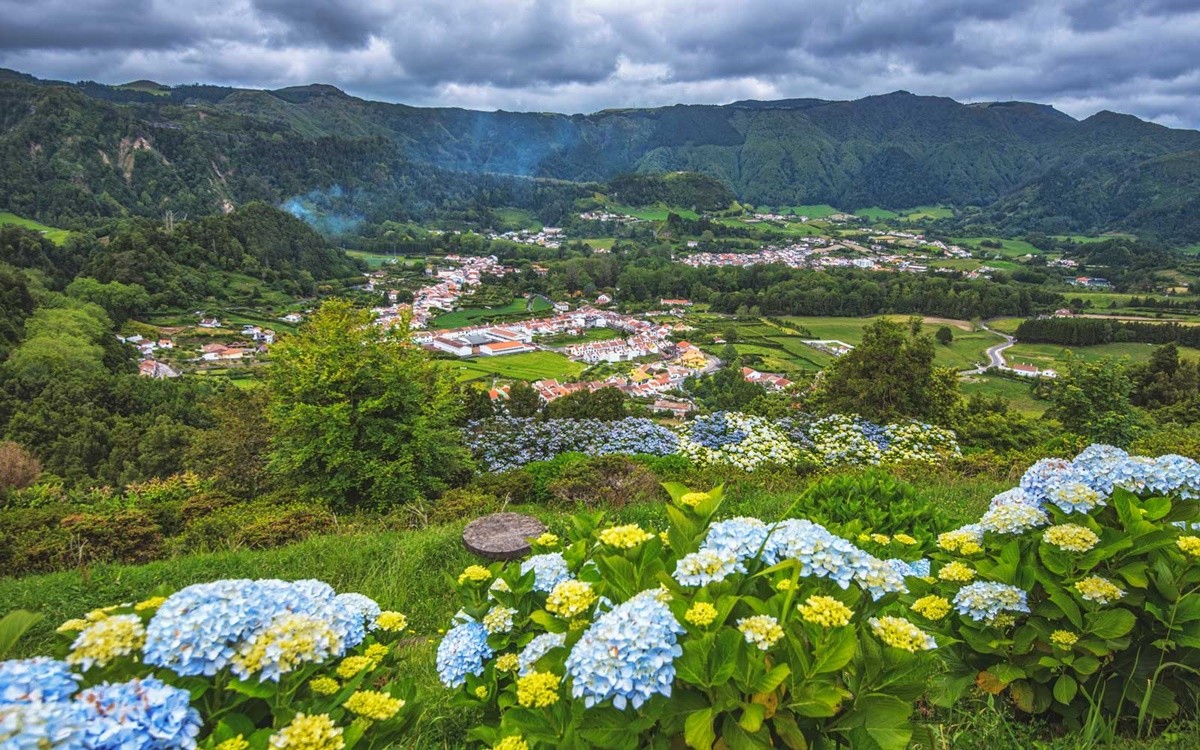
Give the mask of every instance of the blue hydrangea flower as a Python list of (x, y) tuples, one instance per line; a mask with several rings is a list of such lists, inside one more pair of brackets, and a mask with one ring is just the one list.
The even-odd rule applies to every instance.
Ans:
[(566, 661), (566, 670), (572, 681), (572, 696), (583, 699), (587, 708), (610, 699), (618, 710), (623, 710), (629, 703), (636, 709), (655, 694), (670, 696), (675, 673), (674, 660), (683, 652), (676, 639), (684, 631), (667, 606), (659, 600), (660, 590), (643, 592), (601, 616), (591, 625), (572, 649)]
[(544, 593), (550, 593), (559, 583), (572, 579), (566, 562), (561, 553), (556, 552), (537, 555), (531, 557), (522, 562), (520, 569), (522, 576), (530, 570), (535, 572), (534, 590)]
[(524, 676), (534, 671), (533, 665), (552, 650), (565, 646), (566, 638), (566, 633), (544, 633), (535, 637), (529, 642), (518, 656), (519, 675)]
[(771, 529), (758, 518), (738, 517), (712, 524), (700, 549), (718, 553), (731, 555), (740, 562), (754, 557), (762, 551)]
[(908, 590), (903, 579), (908, 573), (897, 567), (895, 563), (904, 563), (898, 560), (885, 561), (868, 555), (866, 559), (865, 569), (855, 575), (854, 581), (870, 594), (873, 600), (878, 600), (890, 593), (898, 593)]
[(1040, 506), (1049, 500), (1050, 491), (1056, 487), (1066, 483), (1079, 481), (1079, 477), (1072, 462), (1058, 458), (1045, 458), (1034, 463), (1021, 478), (1019, 486), (1034, 503)]
[(732, 553), (709, 550), (700, 550), (685, 556), (678, 561), (673, 577), (681, 586), (701, 586), (721, 581), (734, 572), (744, 571), (744, 567)]
[(84, 691), (78, 697), (78, 702), (87, 707), (88, 717), (86, 747), (90, 750), (159, 750), (169, 748), (191, 750), (196, 747), (196, 738), (202, 724), (199, 712), (190, 706), (189, 692), (167, 685), (153, 676), (121, 683), (104, 683)]
[(1192, 459), (1175, 454), (1166, 454), (1154, 460), (1154, 467), (1146, 486), (1152, 491), (1163, 494), (1174, 493), (1185, 499), (1195, 499), (1200, 496), (1200, 464)]
[(1049, 493), (1049, 501), (1066, 513), (1087, 513), (1096, 508), (1106, 504), (1102, 494), (1085, 483), (1077, 481), (1071, 481), (1059, 485), (1051, 489)]
[(1129, 457), (1126, 451), (1109, 445), (1093, 444), (1084, 449), (1072, 462), (1079, 480), (1104, 496), (1111, 495), (1116, 481), (1117, 467)]
[(815, 576), (831, 579), (844, 589), (857, 577), (870, 573), (870, 561), (874, 558), (848, 541), (831, 533), (821, 525), (802, 519), (789, 519), (779, 523), (772, 529), (768, 544), (769, 550), (764, 551), (764, 563), (774, 564), (784, 559), (795, 559), (801, 564), (801, 577)]
[(78, 689), (79, 676), (73, 673), (67, 663), (46, 657), (29, 658), (0, 662), (0, 704), (67, 701)]
[(0, 746), (8, 750), (42, 750), (46, 748), (62, 748), (71, 750), (90, 747), (87, 743), (88, 712), (83, 705), (75, 702), (0, 703)]
[(481, 674), (485, 663), (494, 653), (487, 641), (488, 634), (482, 623), (469, 619), (452, 628), (444, 637), (438, 647), (436, 657), (436, 668), (443, 684), (450, 688), (462, 686), (468, 674), (477, 675)]
[(968, 617), (977, 622), (989, 622), (1003, 611), (1029, 613), (1026, 592), (1013, 586), (992, 582), (976, 582), (961, 588), (955, 596), (953, 603), (960, 614)]
[(931, 569), (931, 562), (927, 559), (923, 559), (915, 561), (906, 561), (894, 558), (884, 561), (905, 577), (915, 577), (920, 578), (929, 576)]

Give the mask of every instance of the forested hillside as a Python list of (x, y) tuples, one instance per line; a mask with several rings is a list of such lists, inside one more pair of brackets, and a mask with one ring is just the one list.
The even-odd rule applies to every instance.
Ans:
[(739, 201), (771, 205), (826, 203), (848, 209), (869, 206), (897, 208), (936, 203), (985, 209), (964, 212), (964, 221), (983, 222), (1013, 232), (1127, 231), (1174, 240), (1200, 240), (1200, 219), (1184, 210), (1200, 198), (1200, 133), (1163, 127), (1106, 111), (1080, 122), (1047, 106), (1016, 102), (965, 105), (947, 98), (915, 96), (904, 91), (847, 102), (800, 100), (604, 111), (589, 115), (493, 112), (407, 106), (360, 100), (329, 86), (313, 85), (264, 92), (189, 85), (158, 93), (88, 84), (60, 85), (8, 74), (0, 84), (0, 203), (17, 213), (60, 222), (90, 216), (156, 215), (169, 208), (207, 215), (256, 199), (277, 203), (301, 196), (350, 219), (417, 218), (448, 204), (530, 207), (548, 222), (560, 217), (584, 182), (603, 182), (628, 173), (698, 172), (718, 179)]

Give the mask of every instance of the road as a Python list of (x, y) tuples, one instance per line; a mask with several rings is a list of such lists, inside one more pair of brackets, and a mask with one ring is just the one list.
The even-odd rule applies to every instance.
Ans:
[(985, 325), (979, 324), (982, 329), (1000, 336), (1004, 338), (1004, 342), (988, 348), (986, 351), (988, 358), (988, 363), (983, 366), (968, 370), (960, 371), (964, 375), (981, 374), (987, 370), (996, 367), (1006, 367), (1007, 363), (1005, 358), (1003, 352), (1015, 344), (1015, 339), (1011, 336), (989, 328)]

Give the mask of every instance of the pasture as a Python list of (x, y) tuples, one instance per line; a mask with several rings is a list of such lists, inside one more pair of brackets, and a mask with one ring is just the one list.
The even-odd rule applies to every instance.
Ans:
[(48, 226), (34, 220), (24, 218), (9, 212), (0, 212), (0, 225), (12, 225), (40, 233), (56, 245), (63, 245), (72, 234), (69, 230), (59, 229)]
[(480, 357), (469, 359), (439, 360), (454, 372), (459, 382), (496, 378), (532, 381), (551, 378), (563, 380), (577, 377), (587, 368), (584, 363), (573, 361), (560, 353), (545, 351), (536, 351), (492, 357)]

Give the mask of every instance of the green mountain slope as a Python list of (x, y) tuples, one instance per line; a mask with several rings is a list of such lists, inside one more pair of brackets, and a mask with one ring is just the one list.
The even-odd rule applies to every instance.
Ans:
[(999, 227), (1034, 231), (1128, 231), (1186, 241), (1200, 240), (1200, 216), (1190, 216), (1186, 205), (1199, 202), (1200, 132), (1165, 128), (1130, 116), (1103, 112), (1080, 122), (1045, 105), (1011, 102), (963, 105), (951, 99), (898, 92), (851, 101), (793, 100), (602, 111), (588, 116), (415, 107), (362, 100), (323, 84), (260, 92), (193, 85), (166, 90), (41, 82), (10, 72), (0, 77), (0, 206), (41, 219), (131, 213), (152, 215), (169, 207), (209, 214), (253, 199), (281, 203), (291, 197), (339, 187), (338, 208), (374, 219), (384, 214), (418, 215), (422, 208), (462, 200), (500, 206), (499, 200), (536, 202), (537, 177), (578, 183), (607, 180), (626, 173), (700, 172), (722, 180), (739, 200), (756, 204), (818, 204), (896, 208), (935, 203), (985, 207), (981, 215)]

